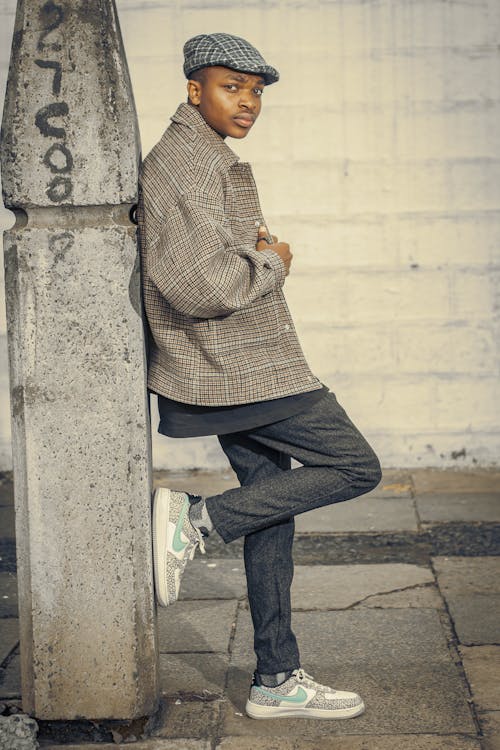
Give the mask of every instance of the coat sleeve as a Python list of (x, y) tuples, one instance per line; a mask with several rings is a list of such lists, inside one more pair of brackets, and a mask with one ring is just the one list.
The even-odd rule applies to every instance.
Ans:
[(212, 187), (210, 194), (194, 189), (183, 195), (175, 208), (164, 220), (154, 242), (147, 250), (147, 273), (159, 291), (172, 307), (189, 316), (207, 318), (226, 315), (248, 306), (255, 300), (283, 284), (286, 276), (285, 266), (278, 254), (272, 251), (258, 251), (250, 244), (236, 245), (224, 219), (224, 197), (221, 185)]

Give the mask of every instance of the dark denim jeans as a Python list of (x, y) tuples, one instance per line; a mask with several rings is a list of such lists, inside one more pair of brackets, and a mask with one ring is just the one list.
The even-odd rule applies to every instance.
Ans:
[[(381, 479), (380, 464), (371, 447), (350, 420), (333, 393), (329, 392), (306, 412), (278, 422), (246, 431), (219, 436), (219, 441), (242, 486), (208, 498), (207, 507), (215, 528), (226, 543), (244, 535), (244, 557), (250, 607), (254, 628), (254, 644), (259, 672), (269, 674), (298, 668), (300, 664), (297, 642), (291, 627), (290, 589), (293, 576), (292, 548), (294, 532), (294, 516), (307, 510), (356, 497), (373, 489)], [(291, 471), (291, 457), (303, 465)]]

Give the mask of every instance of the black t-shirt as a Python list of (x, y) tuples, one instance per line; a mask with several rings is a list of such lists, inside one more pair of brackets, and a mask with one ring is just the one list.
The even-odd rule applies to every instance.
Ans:
[(305, 411), (324, 397), (329, 389), (324, 385), (321, 389), (275, 399), (246, 404), (223, 406), (205, 406), (188, 404), (175, 401), (158, 394), (158, 406), (160, 417), (158, 432), (169, 437), (190, 437), (225, 434), (247, 430), (282, 420)]

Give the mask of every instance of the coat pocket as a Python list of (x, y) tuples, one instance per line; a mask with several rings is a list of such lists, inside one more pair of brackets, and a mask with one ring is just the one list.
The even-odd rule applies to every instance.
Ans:
[(278, 322), (277, 301), (274, 293), (269, 293), (256, 301), (251, 305), (228, 315), (209, 319), (210, 341), (215, 353), (223, 353), (239, 351), (252, 348), (267, 347), (276, 343), (280, 335)]

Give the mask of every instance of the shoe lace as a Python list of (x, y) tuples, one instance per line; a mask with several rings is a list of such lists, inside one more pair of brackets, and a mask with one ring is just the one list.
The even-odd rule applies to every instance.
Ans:
[(195, 544), (199, 545), (200, 551), (202, 554), (206, 554), (204, 538), (202, 533), (198, 527), (192, 527), (195, 529), (197, 537), (197, 542), (196, 540)]
[(298, 680), (303, 681), (304, 679), (315, 680), (312, 676), (305, 672), (305, 670), (301, 668), (300, 668), (296, 670), (295, 675), (296, 676)]
[[(300, 668), (294, 673), (296, 678), (300, 681), (308, 680), (316, 684), (313, 677), (307, 673), (306, 673), (304, 669)], [(322, 685), (321, 687), (327, 690), (327, 691), (334, 692), (334, 690), (328, 686)]]

